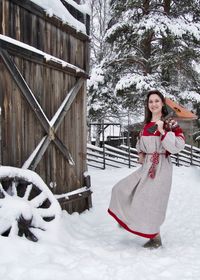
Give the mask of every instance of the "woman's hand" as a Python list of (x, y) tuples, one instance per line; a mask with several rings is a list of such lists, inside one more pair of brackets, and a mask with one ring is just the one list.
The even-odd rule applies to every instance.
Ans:
[(145, 155), (143, 152), (141, 152), (137, 155), (139, 156), (138, 161), (138, 163), (143, 164), (144, 163)]
[(164, 122), (161, 120), (159, 120), (156, 122), (157, 126), (157, 130), (163, 135), (165, 132), (163, 126), (164, 126)]
[(174, 131), (172, 130), (178, 127), (178, 125), (177, 121), (171, 118), (165, 121), (165, 123), (164, 128), (168, 131)]

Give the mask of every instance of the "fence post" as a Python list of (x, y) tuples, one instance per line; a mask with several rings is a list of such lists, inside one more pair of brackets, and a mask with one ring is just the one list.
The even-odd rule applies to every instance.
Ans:
[(180, 166), (179, 159), (179, 154), (176, 154), (176, 165), (179, 166)]
[(191, 165), (193, 165), (193, 146), (191, 144)]
[(2, 163), (2, 130), (1, 115), (1, 106), (0, 108), (0, 166)]
[(102, 140), (103, 154), (103, 169), (106, 169), (106, 165), (105, 150), (105, 141), (104, 126), (104, 120), (102, 120)]
[(130, 169), (131, 167), (130, 152), (130, 112), (128, 107), (128, 130), (127, 137), (128, 151), (128, 165)]

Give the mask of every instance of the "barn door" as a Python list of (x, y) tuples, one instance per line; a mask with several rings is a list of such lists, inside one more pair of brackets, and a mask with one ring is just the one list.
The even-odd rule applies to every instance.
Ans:
[(22, 166), (24, 168), (35, 170), (43, 155), (52, 141), (57, 147), (71, 166), (75, 164), (73, 159), (69, 150), (66, 146), (59, 138), (56, 133), (62, 122), (65, 116), (69, 110), (71, 105), (75, 99), (84, 82), (84, 78), (79, 78), (76, 83), (66, 95), (64, 100), (55, 114), (51, 120), (48, 119), (40, 105), (20, 72), (18, 68), (8, 53), (5, 49), (0, 48), (0, 55), (10, 74), (13, 79), (19, 88), (22, 94), (25, 98), (38, 119), (41, 125), (44, 129), (46, 134), (41, 140), (33, 152)]

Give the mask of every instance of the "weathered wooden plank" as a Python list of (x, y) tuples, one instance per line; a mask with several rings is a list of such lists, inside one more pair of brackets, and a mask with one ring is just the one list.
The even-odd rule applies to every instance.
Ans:
[(83, 68), (87, 74), (88, 72), (89, 74), (90, 68), (90, 45), (87, 41), (84, 45), (84, 49), (83, 60), (84, 58)]
[(92, 194), (91, 190), (86, 190), (86, 191), (79, 193), (71, 195), (70, 194), (68, 198), (58, 198), (58, 200), (61, 204), (62, 205), (70, 203), (70, 202), (78, 200), (82, 200), (84, 198), (88, 198)]
[(89, 78), (89, 74), (83, 71), (77, 72), (76, 69), (73, 68), (68, 65), (64, 66), (59, 62), (50, 60), (45, 60), (44, 56), (38, 53), (22, 47), (0, 39), (0, 46), (1, 48), (6, 50), (12, 55), (16, 55), (16, 52), (18, 56), (24, 58), (33, 62), (40, 63), (41, 65), (45, 65), (47, 66), (63, 72), (65, 72), (74, 76), (86, 78), (86, 79)]
[(3, 32), (3, 27), (2, 29), (3, 25), (2, 27), (3, 19), (3, 1), (1, 0), (0, 3), (0, 24), (1, 22), (0, 27), (0, 34), (4, 33)]
[(81, 108), (80, 108), (82, 124), (82, 130), (81, 128), (82, 133), (81, 138), (82, 139), (81, 144), (81, 153), (82, 151), (81, 158), (81, 170), (83, 170), (85, 172), (87, 169), (87, 160), (86, 162), (87, 154), (87, 134), (88, 130), (87, 125), (87, 118), (86, 120), (87, 112), (87, 91), (86, 86), (87, 88), (86, 82), (84, 82), (83, 91), (81, 96), (82, 100)]
[(46, 21), (57, 27), (64, 32), (68, 33), (73, 35), (74, 37), (79, 38), (84, 41), (90, 40), (89, 39), (89, 37), (85, 34), (66, 24), (62, 24), (64, 23), (59, 19), (55, 17), (51, 17), (46, 14), (46, 13), (41, 7), (34, 3), (28, 0), (20, 1), (22, 0), (8, 0), (19, 6), (23, 9), (31, 13), (32, 14), (34, 14)]
[[(45, 24), (46, 24), (44, 20), (40, 18), (38, 18), (37, 21), (36, 29), (37, 31), (37, 39), (35, 45), (36, 43), (36, 48), (41, 49), (39, 50), (44, 50), (45, 46), (44, 40), (45, 38), (44, 34), (45, 32)], [(29, 30), (31, 30), (30, 28)], [(52, 27), (53, 29), (53, 26)]]
[(46, 131), (50, 130), (49, 129), (49, 122), (41, 107), (35, 98), (31, 90), (28, 86), (14, 62), (13, 62), (11, 58), (6, 51), (0, 48), (0, 54), (11, 75), (13, 79), (16, 83), (20, 89), (23, 95), (26, 99), (33, 110), (37, 116), (45, 130)]
[[(3, 77), (3, 64), (0, 58), (0, 165), (2, 165), (3, 157), (3, 124), (4, 126), (3, 117), (3, 112), (4, 108), (3, 104), (4, 96), (4, 92), (3, 88), (5, 80)], [(0, 4), (0, 9), (1, 7), (1, 2)]]
[(1, 22), (2, 30), (2, 34), (8, 34), (9, 32), (9, 25), (7, 24), (9, 21), (9, 2), (7, 1), (2, 1), (2, 24)]
[[(14, 24), (15, 28), (15, 37), (14, 37), (15, 39), (20, 41), (21, 32), (20, 17), (20, 10), (19, 6), (16, 6), (15, 4), (15, 20), (13, 24)], [(34, 32), (33, 28), (32, 27), (32, 32)]]

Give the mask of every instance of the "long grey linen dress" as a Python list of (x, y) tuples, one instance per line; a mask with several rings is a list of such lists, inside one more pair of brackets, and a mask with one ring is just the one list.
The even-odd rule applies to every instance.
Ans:
[(143, 152), (145, 155), (145, 159), (143, 165), (131, 174), (118, 182), (113, 188), (108, 213), (117, 220), (117, 222), (127, 230), (142, 237), (151, 238), (155, 237), (160, 231), (160, 227), (164, 221), (172, 182), (172, 164), (169, 154), (174, 154), (179, 152), (184, 148), (185, 142), (183, 132), (179, 126), (172, 131), (165, 132), (163, 137), (158, 131), (153, 134), (148, 132), (148, 128), (155, 123), (151, 122), (146, 124), (136, 145), (138, 152)]

